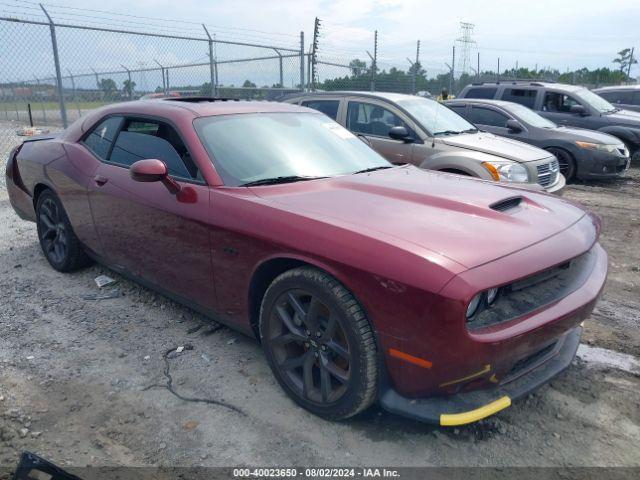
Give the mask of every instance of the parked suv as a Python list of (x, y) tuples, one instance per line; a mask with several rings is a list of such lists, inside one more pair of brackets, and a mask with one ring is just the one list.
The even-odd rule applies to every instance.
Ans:
[(448, 107), (481, 129), (502, 136), (534, 145), (553, 153), (558, 159), (561, 172), (569, 182), (573, 178), (585, 179), (618, 176), (625, 172), (629, 165), (629, 152), (623, 143), (617, 138), (607, 134), (595, 131), (559, 126), (528, 108), (516, 103), (497, 100), (477, 99), (458, 99), (445, 102)]
[(628, 86), (619, 86), (605, 87), (593, 90), (597, 94), (615, 106), (625, 110), (632, 110), (640, 112), (640, 85), (632, 85)]
[(324, 113), (363, 139), (373, 148), (393, 163), (410, 163), (423, 168), (473, 176), (488, 180), (515, 183), (534, 189), (558, 193), (565, 187), (565, 179), (559, 171), (558, 161), (551, 153), (520, 142), (500, 137), (487, 132), (479, 132), (476, 127), (448, 108), (433, 100), (410, 95), (376, 92), (317, 92), (287, 97), (284, 101), (315, 109)]
[(601, 131), (612, 135), (623, 141), (631, 153), (633, 159), (640, 162), (640, 112), (619, 109), (603, 98), (583, 87), (549, 82), (510, 81), (500, 82), (482, 83), (467, 85), (457, 98), (473, 98), (496, 99), (518, 103), (534, 110), (544, 117), (558, 124)]

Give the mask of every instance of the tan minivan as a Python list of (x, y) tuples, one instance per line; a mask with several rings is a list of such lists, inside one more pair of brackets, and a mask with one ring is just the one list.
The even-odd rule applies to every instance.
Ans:
[(560, 172), (557, 159), (549, 152), (527, 144), (480, 131), (466, 120), (445, 106), (435, 101), (421, 97), (394, 93), (372, 92), (315, 92), (289, 96), (284, 101), (315, 109), (324, 113), (363, 139), (373, 148), (393, 163), (412, 163), (422, 168), (473, 176), (489, 180), (512, 183), (553, 193), (561, 193), (566, 181)]

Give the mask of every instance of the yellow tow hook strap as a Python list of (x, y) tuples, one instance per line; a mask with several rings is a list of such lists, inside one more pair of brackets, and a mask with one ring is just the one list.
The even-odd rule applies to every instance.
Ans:
[(440, 426), (456, 426), (471, 423), (480, 420), (496, 413), (501, 410), (505, 409), (511, 405), (511, 399), (507, 396), (503, 396), (503, 397), (476, 409), (466, 412), (454, 414), (440, 414)]

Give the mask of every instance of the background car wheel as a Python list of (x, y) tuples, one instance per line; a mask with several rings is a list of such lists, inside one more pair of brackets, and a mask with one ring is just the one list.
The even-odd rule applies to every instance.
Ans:
[(317, 269), (304, 267), (285, 272), (275, 279), (265, 294), (260, 310), (260, 337), (269, 363), (277, 379), (285, 391), (299, 404), (313, 413), (326, 419), (337, 420), (348, 418), (368, 408), (375, 400), (378, 378), (376, 345), (371, 327), (359, 303), (349, 291), (333, 277)]
[(567, 183), (575, 178), (576, 170), (576, 165), (575, 160), (571, 154), (565, 150), (557, 148), (552, 147), (547, 149), (547, 150), (558, 158), (560, 172), (565, 176)]
[(627, 142), (623, 142), (629, 151), (630, 153), (630, 165), (636, 167), (640, 167), (640, 148), (634, 148), (631, 144)]
[(90, 260), (84, 252), (70, 224), (65, 211), (58, 197), (49, 189), (39, 195), (36, 206), (37, 224), (37, 231), (42, 250), (46, 258), (53, 268), (62, 272), (71, 272), (89, 264)]

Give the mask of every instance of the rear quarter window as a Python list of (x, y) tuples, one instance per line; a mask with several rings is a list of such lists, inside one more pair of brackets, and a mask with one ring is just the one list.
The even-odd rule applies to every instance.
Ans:
[(506, 88), (505, 89), (502, 94), (502, 100), (516, 103), (520, 104), (529, 108), (534, 108), (537, 95), (537, 90), (530, 89)]
[(314, 109), (323, 113), (334, 120), (336, 120), (339, 107), (339, 100), (308, 100), (301, 102), (301, 106), (302, 106)]
[(474, 98), (493, 99), (497, 91), (497, 87), (477, 87), (475, 88), (471, 88), (465, 93), (464, 98)]
[(106, 160), (112, 143), (123, 119), (120, 117), (110, 117), (95, 126), (83, 141), (84, 145), (89, 148), (92, 152), (102, 160)]

